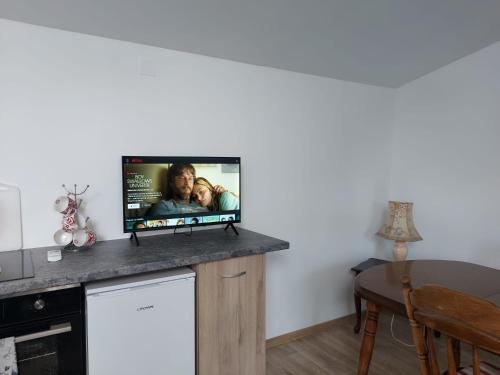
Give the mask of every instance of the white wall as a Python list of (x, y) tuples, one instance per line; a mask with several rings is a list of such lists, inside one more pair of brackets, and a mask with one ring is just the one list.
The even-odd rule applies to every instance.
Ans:
[[(120, 156), (125, 154), (242, 156), (243, 227), (291, 241), (291, 250), (268, 255), (267, 337), (271, 337), (353, 312), (350, 266), (376, 253), (379, 243), (374, 240), (388, 198), (394, 90), (373, 87), (232, 62), (129, 43), (0, 20), (0, 181), (17, 184), (21, 188), (25, 247), (52, 245), (52, 233), (58, 228), (60, 216), (52, 210), (52, 202), (62, 191), (60, 184), (90, 184), (91, 188), (86, 196), (88, 213), (96, 224), (101, 239), (122, 238)], [(151, 61), (156, 69), (156, 77), (139, 75), (138, 68), (140, 59)]]
[(410, 258), (434, 258), (466, 260), (494, 267), (500, 267), (500, 96), (500, 42), (476, 53), (429, 74), (399, 89), (396, 95), (396, 107), (391, 198), (415, 201), (414, 215), (416, 226), (425, 240), (410, 245)]

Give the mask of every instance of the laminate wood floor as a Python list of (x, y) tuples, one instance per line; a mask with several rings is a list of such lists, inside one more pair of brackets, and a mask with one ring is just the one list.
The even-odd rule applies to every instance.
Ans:
[[(354, 315), (339, 320), (331, 329), (275, 347), (267, 349), (266, 365), (266, 375), (355, 375), (357, 371), (358, 356), (361, 343), (362, 332), (357, 335), (353, 333)], [(390, 325), (392, 315), (381, 313), (378, 327), (374, 351), (370, 368), (369, 375), (419, 375), (418, 364), (414, 348), (405, 346), (395, 341), (391, 336)], [(396, 315), (393, 326), (395, 337), (407, 343), (412, 343), (408, 321)], [(446, 368), (446, 339), (443, 337), (435, 339), (442, 371)], [(468, 346), (462, 345), (462, 364), (471, 364), (470, 350)], [(500, 366), (500, 358), (487, 353), (481, 353), (481, 359)]]

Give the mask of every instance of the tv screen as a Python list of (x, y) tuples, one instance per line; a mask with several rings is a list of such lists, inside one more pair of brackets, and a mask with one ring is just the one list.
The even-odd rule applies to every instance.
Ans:
[(240, 157), (162, 157), (140, 156), (122, 156), (123, 188), (123, 211), (124, 229), (125, 233), (173, 228), (180, 226), (199, 226), (241, 221), (240, 178)]

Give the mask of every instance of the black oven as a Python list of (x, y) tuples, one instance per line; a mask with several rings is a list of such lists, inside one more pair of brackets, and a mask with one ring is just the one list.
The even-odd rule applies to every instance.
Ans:
[(15, 337), (17, 360), (19, 375), (84, 375), (83, 319), (82, 312), (82, 297), (80, 285), (54, 290), (46, 290), (39, 293), (15, 297), (1, 300), (0, 318), (0, 338)]

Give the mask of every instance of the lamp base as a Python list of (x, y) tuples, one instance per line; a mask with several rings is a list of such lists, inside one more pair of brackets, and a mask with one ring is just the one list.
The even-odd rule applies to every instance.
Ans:
[(402, 261), (406, 260), (408, 251), (407, 248), (406, 243), (402, 241), (395, 241), (393, 249), (393, 257), (395, 261)]

